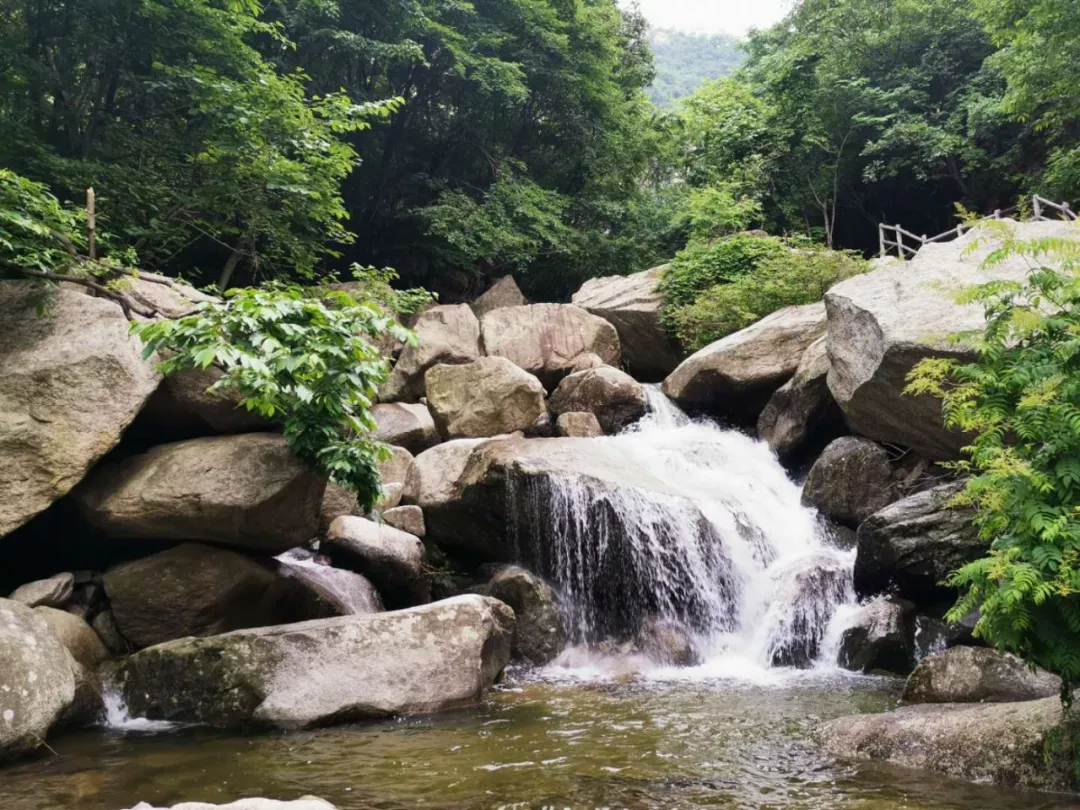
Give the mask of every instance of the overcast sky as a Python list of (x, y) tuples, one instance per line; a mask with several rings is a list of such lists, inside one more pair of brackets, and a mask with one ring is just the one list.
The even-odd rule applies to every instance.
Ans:
[(742, 36), (752, 27), (765, 27), (779, 21), (791, 7), (792, 0), (638, 0), (646, 17), (655, 27), (680, 29), (686, 31), (705, 33), (727, 33)]

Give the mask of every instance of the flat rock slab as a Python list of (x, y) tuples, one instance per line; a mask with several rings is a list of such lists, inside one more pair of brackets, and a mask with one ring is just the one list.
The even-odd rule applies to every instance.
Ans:
[(318, 620), (291, 625), (238, 631), (210, 638), (178, 640), (146, 649), (122, 661), (117, 676), (125, 700), (133, 714), (154, 719), (201, 723), (222, 728), (253, 726), (288, 728), (316, 727), (365, 719), (429, 713), (473, 704), (490, 687), (509, 660), (514, 623), (513, 611), (498, 600), (472, 595), (396, 612)]

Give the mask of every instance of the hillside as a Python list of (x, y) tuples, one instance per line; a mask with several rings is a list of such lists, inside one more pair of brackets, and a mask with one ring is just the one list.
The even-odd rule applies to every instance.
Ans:
[(657, 74), (655, 81), (648, 91), (654, 103), (661, 108), (669, 107), (682, 98), (689, 96), (705, 82), (729, 74), (739, 66), (744, 56), (737, 38), (727, 35), (708, 35), (692, 34), (670, 29), (654, 29), (650, 35), (650, 43), (654, 55)]

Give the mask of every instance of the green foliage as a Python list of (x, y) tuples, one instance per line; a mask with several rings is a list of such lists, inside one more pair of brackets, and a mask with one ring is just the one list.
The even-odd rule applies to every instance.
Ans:
[[(67, 272), (79, 263), (73, 251), (85, 249), (84, 213), (63, 207), (44, 186), (5, 169), (0, 169), (0, 270), (17, 271), (27, 269), (45, 272)], [(71, 249), (64, 246), (66, 241)]]
[(778, 238), (748, 233), (741, 233), (709, 242), (696, 242), (677, 255), (662, 275), (659, 288), (664, 297), (665, 311), (668, 315), (673, 311), (691, 304), (704, 292), (719, 284), (728, 283), (751, 272), (767, 259), (785, 256), (789, 248)]
[(652, 101), (660, 108), (670, 108), (678, 101), (689, 96), (705, 83), (730, 74), (738, 68), (744, 57), (739, 41), (730, 35), (702, 35), (667, 29), (655, 29), (649, 33), (649, 43), (656, 63), (656, 77), (648, 92)]
[(1001, 243), (986, 260), (990, 266), (1010, 257), (1024, 257), (1032, 267), (1024, 281), (995, 281), (967, 290), (961, 300), (984, 306), (988, 323), (984, 333), (958, 337), (975, 348), (976, 361), (969, 363), (934, 358), (920, 363), (911, 375), (908, 393), (941, 396), (947, 426), (974, 435), (958, 468), (972, 477), (957, 503), (974, 506), (980, 535), (991, 543), (989, 555), (958, 570), (948, 582), (964, 592), (949, 616), (956, 621), (978, 608), (977, 634), (994, 645), (1061, 674), (1068, 686), (1080, 680), (1080, 274), (1080, 239), (1017, 240), (1007, 227), (994, 229)]
[[(379, 386), (388, 376), (389, 364), (375, 346), (386, 335), (414, 344), (417, 339), (376, 302), (359, 301), (344, 292), (270, 282), (261, 289), (234, 289), (227, 292), (223, 303), (203, 303), (195, 314), (180, 319), (134, 323), (131, 330), (146, 343), (144, 357), (160, 351), (167, 358), (159, 366), (165, 375), (187, 368), (217, 367), (224, 373), (210, 390), (236, 389), (244, 408), (283, 422), (285, 439), (297, 456), (339, 485), (357, 493), (360, 505), (370, 509), (379, 497), (378, 462), (388, 457), (388, 450), (370, 437), (376, 426), (371, 411)], [(378, 287), (388, 276), (360, 274), (362, 283)]]
[(691, 304), (675, 309), (671, 314), (677, 336), (687, 349), (696, 350), (739, 330), (784, 307), (820, 302), (830, 287), (842, 280), (867, 271), (868, 263), (853, 253), (819, 248), (804, 247), (763, 259), (750, 271), (733, 279), (730, 283), (716, 285), (705, 291)]

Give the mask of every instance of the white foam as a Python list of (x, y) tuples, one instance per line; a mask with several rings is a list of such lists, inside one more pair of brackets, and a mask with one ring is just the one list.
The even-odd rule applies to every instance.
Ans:
[(127, 732), (140, 732), (153, 733), (169, 731), (177, 729), (180, 725), (172, 722), (151, 720), (146, 718), (132, 717), (119, 689), (112, 685), (106, 684), (102, 695), (104, 706), (104, 713), (102, 725), (110, 729)]

